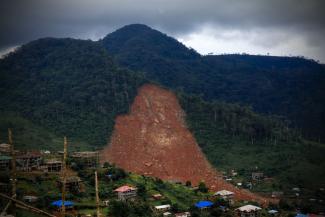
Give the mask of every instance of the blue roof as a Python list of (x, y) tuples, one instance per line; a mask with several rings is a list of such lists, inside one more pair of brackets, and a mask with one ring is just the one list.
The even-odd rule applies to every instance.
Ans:
[[(62, 200), (57, 200), (59, 201), (55, 201), (50, 204), (53, 206), (61, 207), (62, 205)], [(64, 201), (64, 206), (69, 207), (67, 206), (72, 206), (75, 204), (71, 201)]]
[(308, 215), (303, 214), (299, 213), (295, 216), (298, 217), (308, 217)]
[(200, 201), (198, 202), (194, 205), (198, 208), (203, 208), (210, 207), (214, 204), (210, 201)]

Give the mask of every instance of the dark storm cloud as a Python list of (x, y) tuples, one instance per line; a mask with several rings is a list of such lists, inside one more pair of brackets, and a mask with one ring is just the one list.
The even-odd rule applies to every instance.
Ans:
[[(305, 43), (312, 47), (319, 47), (319, 50), (324, 50), (323, 39), (325, 35), (325, 15), (323, 11), (325, 7), (325, 1), (321, 0), (88, 0), (2, 0), (0, 4), (1, 17), (0, 22), (0, 51), (41, 37), (51, 36), (56, 37), (68, 37), (97, 39), (114, 30), (124, 25), (132, 23), (143, 23), (175, 36), (183, 36), (198, 31), (204, 26), (222, 31), (234, 30), (243, 31), (252, 31), (259, 30), (284, 32), (286, 37), (303, 37)], [(260, 39), (255, 42), (266, 48), (287, 39), (282, 37), (274, 37), (270, 36), (266, 40)], [(325, 60), (325, 54), (318, 51), (319, 58)]]

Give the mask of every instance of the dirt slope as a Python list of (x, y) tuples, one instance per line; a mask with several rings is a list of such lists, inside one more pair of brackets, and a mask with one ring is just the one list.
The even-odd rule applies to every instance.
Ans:
[(255, 200), (265, 203), (265, 199), (255, 195), (247, 191), (239, 190), (235, 187), (227, 183), (221, 178), (217, 171), (213, 169), (200, 149), (191, 133), (186, 127), (184, 119), (184, 113), (180, 106), (176, 97), (173, 93), (169, 91), (154, 85), (144, 85), (139, 90), (131, 109), (130, 114), (117, 117), (114, 131), (110, 143), (104, 150), (101, 157), (102, 162), (107, 161), (112, 162), (128, 171), (151, 176), (158, 177), (165, 180), (175, 180), (185, 182), (189, 179), (195, 186), (202, 180), (213, 190), (219, 190), (226, 189), (235, 192), (238, 199)]

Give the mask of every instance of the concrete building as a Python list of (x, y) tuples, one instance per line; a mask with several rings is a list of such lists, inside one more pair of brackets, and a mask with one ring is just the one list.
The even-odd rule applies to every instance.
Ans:
[(236, 209), (236, 211), (238, 215), (238, 216), (243, 217), (255, 217), (259, 216), (259, 214), (261, 210), (261, 208), (253, 205), (246, 205), (241, 207), (240, 207)]
[(235, 195), (234, 192), (233, 192), (226, 190), (222, 190), (217, 192), (213, 195), (219, 197), (225, 200), (231, 202), (229, 203), (233, 203), (234, 195)]
[(123, 186), (122, 186), (114, 190), (114, 192), (117, 192), (118, 200), (123, 200), (123, 201), (135, 198), (137, 195), (137, 188), (136, 188), (129, 186), (125, 185)]

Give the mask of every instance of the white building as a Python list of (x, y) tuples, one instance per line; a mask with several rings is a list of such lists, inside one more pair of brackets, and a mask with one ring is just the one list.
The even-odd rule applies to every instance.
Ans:
[(254, 217), (258, 216), (259, 213), (262, 208), (252, 205), (247, 205), (240, 207), (236, 209), (237, 212), (240, 217)]

